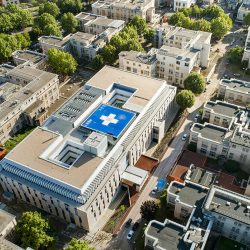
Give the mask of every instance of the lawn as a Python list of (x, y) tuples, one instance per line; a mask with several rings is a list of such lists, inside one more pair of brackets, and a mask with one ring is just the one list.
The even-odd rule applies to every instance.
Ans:
[(17, 145), (26, 137), (32, 132), (34, 128), (32, 127), (31, 129), (30, 127), (24, 130), (19, 131), (16, 135), (11, 138), (4, 143), (4, 147), (10, 151), (11, 150)]
[(247, 249), (245, 245), (242, 244), (232, 240), (225, 237), (221, 236), (216, 245), (215, 250), (237, 250), (235, 249), (239, 250), (241, 249), (243, 250)]

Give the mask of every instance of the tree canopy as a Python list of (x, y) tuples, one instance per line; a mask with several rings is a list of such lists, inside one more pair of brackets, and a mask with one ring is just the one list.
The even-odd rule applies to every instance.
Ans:
[(140, 208), (140, 213), (142, 217), (143, 218), (148, 221), (154, 219), (155, 216), (158, 208), (159, 208), (159, 206), (155, 201), (149, 200), (144, 202), (143, 202)]
[(83, 240), (72, 239), (69, 244), (67, 248), (65, 249), (68, 250), (95, 250), (95, 248), (90, 245), (87, 241)]
[(227, 51), (226, 53), (229, 58), (230, 62), (232, 62), (234, 64), (239, 64), (241, 63), (244, 52), (244, 48), (238, 46), (233, 48), (232, 48)]
[(81, 0), (58, 0), (58, 5), (62, 13), (66, 13), (70, 12), (74, 14), (76, 14), (80, 12), (81, 12), (83, 4), (82, 6), (82, 4)]
[(205, 88), (205, 81), (201, 74), (193, 72), (194, 73), (190, 73), (188, 77), (184, 80), (184, 85), (185, 89), (190, 90), (195, 94), (199, 94), (203, 93), (203, 92)]
[(176, 101), (179, 106), (183, 109), (190, 108), (194, 105), (195, 100), (195, 96), (192, 91), (188, 90), (183, 90), (179, 92), (176, 96)]
[(65, 75), (74, 73), (77, 67), (77, 63), (73, 56), (70, 54), (54, 48), (50, 48), (48, 51), (48, 62), (49, 64), (56, 73)]
[(93, 61), (93, 68), (97, 70), (101, 69), (105, 64), (103, 57), (99, 54), (97, 54)]
[(130, 22), (129, 25), (135, 26), (134, 27), (136, 30), (138, 34), (138, 35), (142, 35), (146, 33), (147, 31), (147, 26), (145, 18), (143, 18), (139, 16), (135, 16)]
[(250, 13), (248, 13), (244, 15), (243, 21), (244, 25), (248, 25), (249, 27), (250, 23)]
[(57, 22), (54, 17), (51, 14), (47, 13), (42, 14), (42, 15), (35, 19), (34, 27), (33, 28), (34, 32), (38, 35), (51, 35), (60, 37), (62, 35), (59, 27)]
[(54, 240), (54, 238), (49, 235), (48, 231), (50, 228), (48, 221), (42, 218), (41, 214), (35, 211), (36, 212), (27, 212), (23, 213), (21, 218), (18, 222), (17, 220), (16, 232), (18, 236), (20, 239), (22, 247), (26, 248), (30, 247), (36, 250), (40, 248), (49, 247), (50, 245)]
[(40, 5), (39, 8), (39, 15), (42, 15), (44, 13), (48, 13), (56, 18), (60, 13), (60, 10), (56, 3), (51, 2), (47, 2), (45, 3)]
[(62, 29), (67, 33), (74, 33), (76, 30), (78, 26), (78, 21), (72, 13), (68, 12), (69, 13), (64, 13), (61, 19), (61, 21)]
[(181, 27), (194, 30), (199, 30), (208, 32), (212, 32), (213, 37), (216, 39), (220, 39), (231, 29), (232, 25), (232, 21), (228, 15), (224, 11), (222, 8), (216, 5), (211, 5), (205, 8), (200, 8), (196, 5), (189, 8), (185, 8), (181, 9), (170, 17), (169, 22), (170, 25), (180, 26)]

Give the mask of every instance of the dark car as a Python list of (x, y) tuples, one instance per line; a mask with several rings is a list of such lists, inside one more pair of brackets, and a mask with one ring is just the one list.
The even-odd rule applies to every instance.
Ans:
[(131, 225), (132, 221), (132, 220), (133, 219), (129, 218), (125, 225), (125, 227), (129, 227)]
[(136, 231), (137, 230), (139, 226), (139, 222), (135, 222), (132, 228), (133, 231)]

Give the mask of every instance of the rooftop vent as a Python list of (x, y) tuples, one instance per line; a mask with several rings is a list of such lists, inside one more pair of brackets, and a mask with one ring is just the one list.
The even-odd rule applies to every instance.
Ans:
[(227, 206), (230, 206), (230, 202), (228, 200), (226, 203)]

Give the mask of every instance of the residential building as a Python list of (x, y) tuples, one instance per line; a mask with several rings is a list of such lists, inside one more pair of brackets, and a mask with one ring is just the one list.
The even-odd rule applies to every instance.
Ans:
[(11, 136), (17, 132), (22, 128), (28, 126), (32, 126), (42, 124), (47, 117), (47, 108), (59, 98), (58, 75), (40, 70), (26, 65), (20, 65), (16, 67), (5, 65), (1, 65), (0, 70), (0, 101), (1, 105), (0, 108), (0, 142), (3, 143)]
[(20, 4), (20, 1), (18, 0), (0, 0), (0, 6), (2, 6), (6, 7), (6, 6), (11, 4), (16, 5)]
[(218, 95), (218, 97), (225, 99), (223, 100), (240, 106), (246, 107), (249, 103), (250, 105), (250, 82), (248, 82), (236, 79), (222, 79), (219, 84)]
[(146, 55), (145, 53), (127, 52), (121, 52), (119, 56), (119, 67), (126, 70), (145, 74), (167, 80), (168, 83), (176, 86), (184, 87), (183, 83), (184, 81), (192, 71), (200, 71), (200, 67), (208, 67), (209, 63), (211, 33), (197, 31), (187, 30), (180, 27), (177, 27), (166, 25), (155, 27), (155, 34), (154, 43), (160, 49), (152, 48)]
[(105, 213), (110, 204), (114, 201), (122, 190), (122, 186), (133, 192), (139, 191), (148, 177), (148, 171), (136, 168), (136, 163), (140, 157), (149, 147), (152, 141), (158, 143), (163, 138), (166, 123), (173, 120), (173, 112), (176, 106), (175, 102), (176, 88), (166, 84), (166, 81), (143, 76), (120, 70), (116, 68), (105, 66), (94, 76), (52, 116), (46, 122), (43, 126), (36, 129), (10, 152), (1, 162), (0, 181), (5, 191), (14, 193), (16, 197), (32, 204), (50, 213), (89, 231), (98, 230), (98, 223), (105, 221)]
[(0, 238), (4, 237), (12, 231), (16, 225), (16, 221), (15, 216), (9, 213), (2, 209), (0, 209)]
[(227, 128), (231, 128), (235, 121), (236, 117), (241, 115), (243, 111), (243, 108), (239, 106), (222, 101), (216, 100), (218, 101), (212, 102), (214, 101), (209, 101), (205, 102), (204, 106), (204, 110), (202, 116), (202, 120), (204, 120), (210, 123), (223, 127)]
[(46, 55), (34, 51), (26, 50), (18, 50), (14, 52), (13, 51), (12, 56), (13, 60), (16, 66), (17, 65), (23, 64), (25, 63), (29, 65), (29, 66), (38, 67), (44, 63), (46, 58)]
[(245, 1), (247, 0), (243, 1), (238, 9), (237, 16), (236, 20), (240, 22), (243, 22), (244, 18), (244, 16), (248, 14), (249, 12), (250, 14), (250, 5), (249, 1)]
[(155, 53), (149, 54), (151, 53), (145, 53), (134, 51), (121, 51), (119, 55), (119, 68), (127, 71), (141, 74), (146, 76), (155, 77), (156, 75), (156, 70), (157, 60), (156, 55)]
[(155, 1), (153, 0), (137, 0), (133, 1), (127, 0), (121, 0), (123, 1), (117, 0), (114, 1), (110, 0), (98, 0), (92, 4), (92, 12), (93, 14), (105, 16), (109, 18), (123, 20), (127, 23), (128, 22), (135, 16), (139, 16), (143, 18), (148, 22), (154, 23), (155, 19)]
[(81, 12), (75, 16), (79, 23), (79, 27), (82, 32), (88, 33), (96, 35), (100, 34), (104, 32), (109, 33), (113, 35), (117, 33), (123, 29), (125, 25), (125, 21), (121, 20), (116, 20), (110, 19), (105, 16), (96, 15), (91, 13), (89, 13)]
[(247, 37), (245, 43), (244, 53), (243, 54), (242, 61), (247, 61), (247, 67), (250, 68), (250, 27), (248, 27), (248, 32)]
[(174, 0), (174, 3), (173, 8), (175, 12), (176, 12), (181, 9), (183, 8), (187, 8), (191, 7), (191, 5), (196, 3), (196, 0)]

